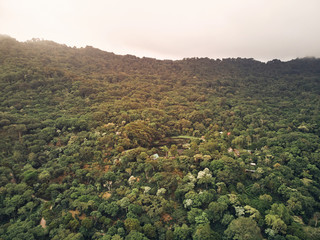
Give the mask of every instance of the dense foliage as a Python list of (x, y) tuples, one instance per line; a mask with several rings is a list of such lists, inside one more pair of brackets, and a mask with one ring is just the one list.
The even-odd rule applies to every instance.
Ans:
[(320, 239), (319, 219), (320, 215), (320, 59), (298, 59), (286, 62), (276, 60), (264, 63), (249, 59), (232, 59), (214, 60), (206, 58), (185, 59), (180, 61), (164, 61), (127, 55), (120, 56), (89, 47), (79, 49), (35, 39), (24, 43), (2, 36), (0, 42), (0, 239), (127, 239), (232, 239), (311, 240)]

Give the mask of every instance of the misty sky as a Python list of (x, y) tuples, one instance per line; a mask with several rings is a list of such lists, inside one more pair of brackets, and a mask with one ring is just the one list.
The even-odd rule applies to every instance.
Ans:
[(215, 58), (242, 57), (253, 58), (264, 61), (275, 59), (287, 60), (299, 57), (313, 56), (320, 57), (320, 0), (0, 0), (0, 34), (6, 34), (20, 41), (29, 40), (33, 38), (41, 38), (72, 46), (83, 47), (88, 45), (119, 54), (132, 54), (140, 57), (144, 56), (162, 59), (181, 59), (187, 57), (206, 57)]

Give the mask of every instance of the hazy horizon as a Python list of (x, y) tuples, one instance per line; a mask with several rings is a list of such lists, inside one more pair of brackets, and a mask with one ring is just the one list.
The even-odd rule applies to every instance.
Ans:
[(170, 1), (166, 0), (159, 2), (140, 0), (136, 1), (68, 0), (45, 1), (35, 0), (26, 1), (20, 0), (0, 0), (0, 33), (8, 35), (19, 41), (25, 41), (36, 38), (52, 41), (69, 46), (84, 47), (88, 45), (109, 52), (122, 55), (128, 54), (143, 57), (177, 60), (185, 58), (200, 57), (207, 57), (212, 59), (235, 58), (252, 58), (265, 62), (274, 59), (285, 61), (298, 58), (311, 57), (320, 57), (320, 29), (318, 25), (320, 18), (318, 11), (320, 7), (320, 1), (314, 0), (303, 1), (299, 0), (250, 0), (238, 1), (234, 0), (220, 1), (201, 0), (197, 1)]
[(0, 33), (0, 39), (1, 37), (2, 36), (11, 38), (21, 43), (25, 43), (35, 41), (47, 41), (52, 42), (63, 45), (66, 45), (67, 47), (81, 49), (81, 48), (92, 47), (108, 53), (112, 53), (120, 56), (124, 56), (129, 55), (134, 56), (138, 58), (147, 58), (159, 60), (178, 61), (185, 60), (183, 59), (187, 59), (200, 58), (198, 59), (204, 58), (208, 58), (214, 60), (235, 59), (239, 58), (242, 59), (253, 59), (253, 60), (265, 63), (270, 62), (268, 61), (278, 60), (282, 62), (286, 62), (298, 59), (320, 59), (320, 57), (311, 56), (301, 57), (283, 60), (276, 58), (271, 59), (267, 60), (261, 60), (250, 57), (230, 57), (218, 58), (204, 57), (206, 56), (200, 57), (195, 56), (193, 57), (187, 57), (176, 59), (163, 58), (159, 58), (151, 56), (138, 56), (133, 54), (127, 53), (117, 53), (110, 51), (104, 50), (94, 46), (88, 45), (79, 47), (75, 46), (73, 46), (63, 43), (59, 43), (49, 39), (32, 38), (25, 41), (20, 41), (12, 36), (5, 34)]

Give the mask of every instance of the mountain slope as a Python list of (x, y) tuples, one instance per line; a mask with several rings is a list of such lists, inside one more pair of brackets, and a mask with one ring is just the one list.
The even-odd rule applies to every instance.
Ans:
[(206, 58), (187, 59), (176, 61), (120, 56), (90, 47), (78, 49), (48, 41), (35, 40), (22, 43), (8, 37), (0, 37), (0, 162), (1, 166), (0, 233), (2, 239), (122, 239), (234, 239), (236, 235), (240, 239), (318, 239), (320, 160), (319, 145), (320, 59), (298, 59), (286, 62), (276, 60), (264, 63), (249, 59), (232, 59), (214, 60)]

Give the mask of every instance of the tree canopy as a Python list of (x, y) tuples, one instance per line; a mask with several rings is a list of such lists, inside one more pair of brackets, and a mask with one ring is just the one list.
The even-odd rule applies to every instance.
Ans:
[(311, 58), (297, 59), (286, 62), (274, 61), (264, 63), (249, 59), (224, 59), (192, 58), (175, 61), (115, 55), (92, 47), (72, 48), (49, 41), (30, 41), (22, 43), (8, 37), (1, 37), (0, 43), (0, 238), (5, 240), (18, 239), (224, 239), (281, 239), (308, 240), (319, 239), (320, 185), (320, 60)]

